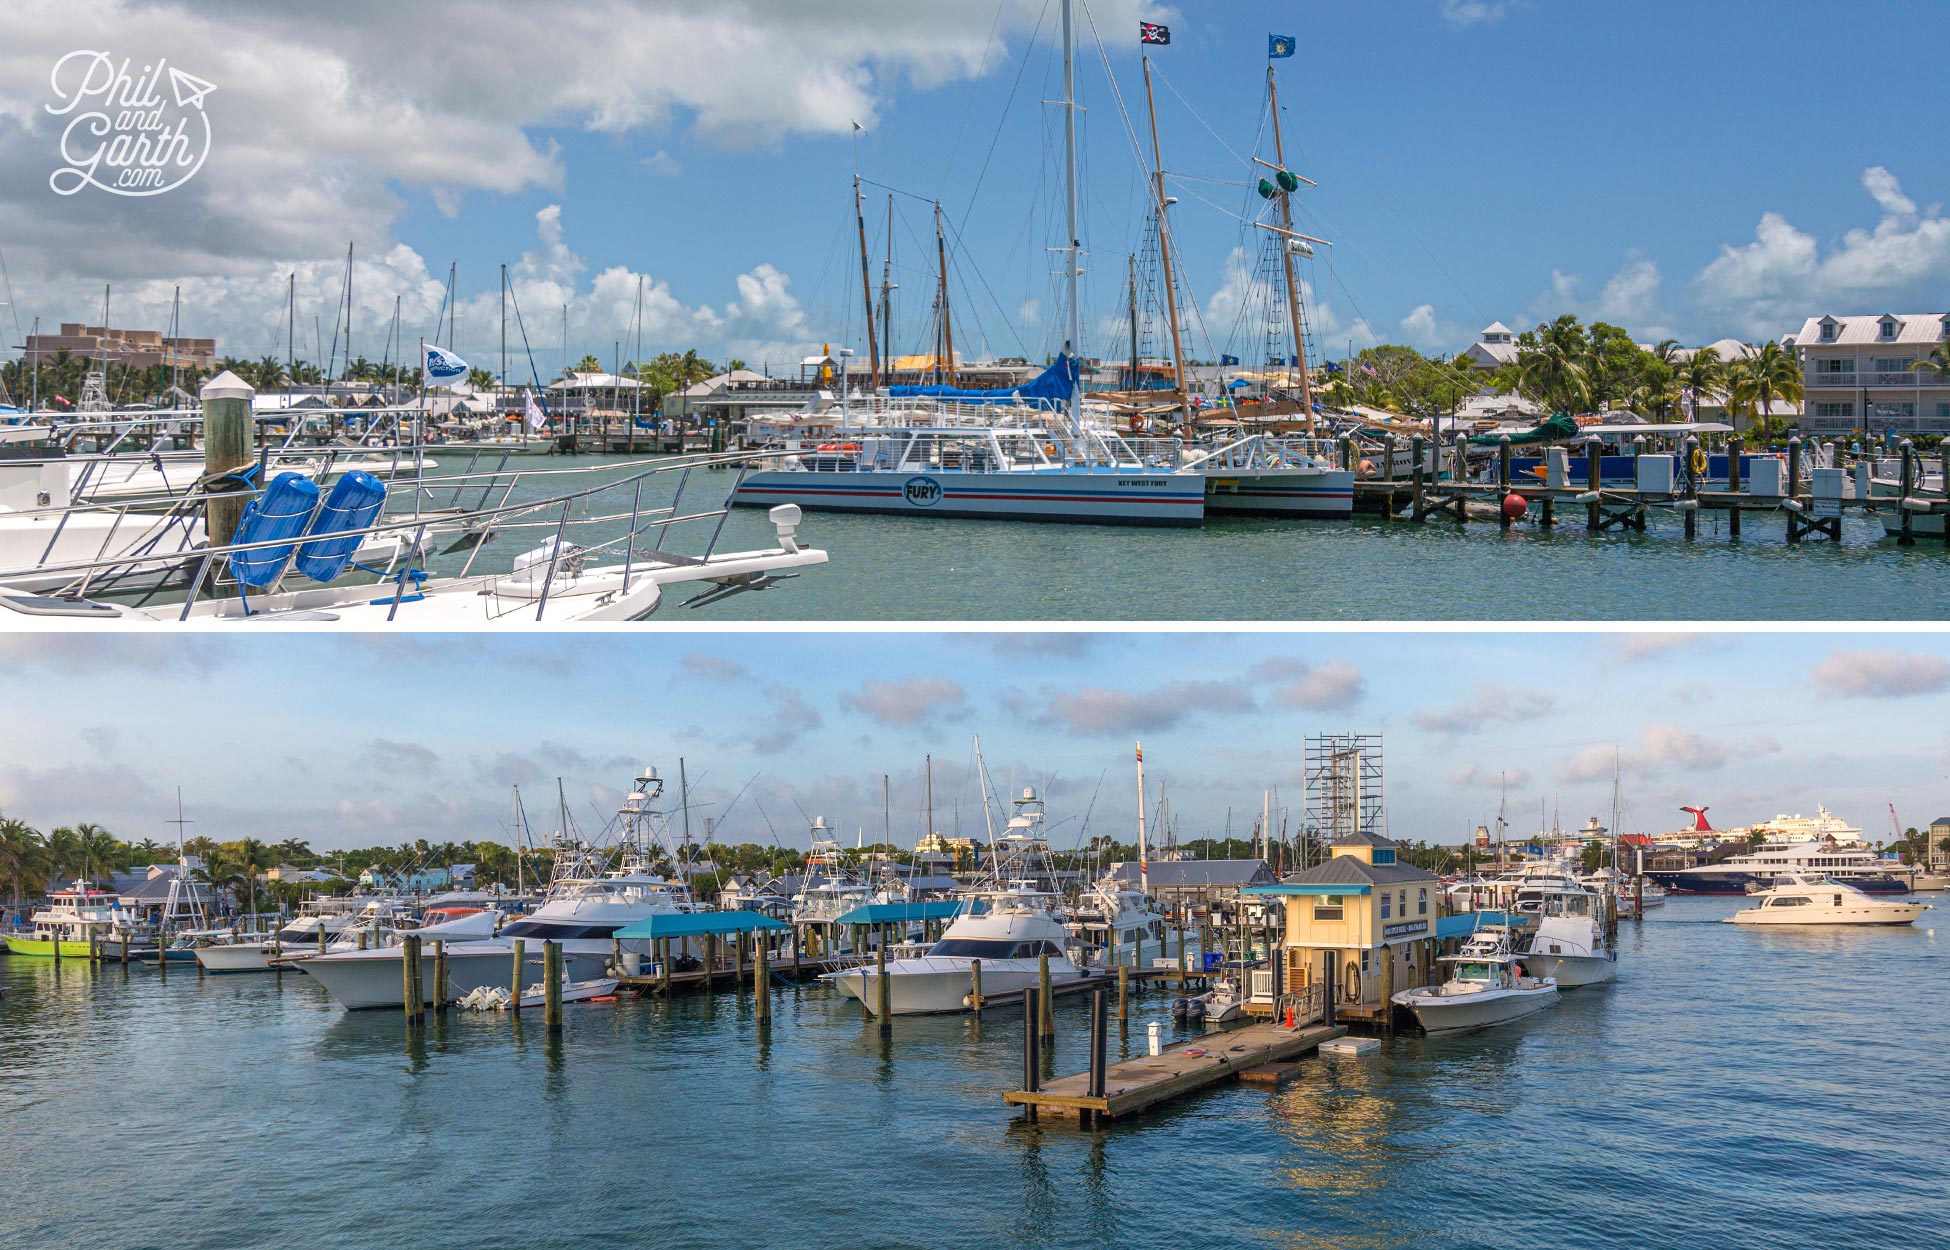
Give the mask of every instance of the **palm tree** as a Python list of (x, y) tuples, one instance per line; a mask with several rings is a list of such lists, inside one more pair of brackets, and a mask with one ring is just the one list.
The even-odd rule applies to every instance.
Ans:
[(14, 908), (18, 909), (22, 903), (24, 883), (45, 880), (49, 871), (45, 866), (44, 848), (39, 833), (19, 819), (0, 817), (0, 876), (9, 883)]
[(1698, 403), (1721, 394), (1725, 379), (1725, 366), (1715, 348), (1700, 348), (1678, 368), (1678, 382)]
[(1722, 388), (1728, 420), (1738, 431), (1742, 412), (1747, 414), (1751, 422), (1757, 409), (1758, 382), (1756, 376), (1756, 362), (1752, 356), (1743, 356), (1727, 364), (1723, 372)]
[(229, 891), (234, 902), (236, 886), (243, 883), (246, 874), (241, 870), (238, 858), (223, 846), (213, 845), (203, 856), (203, 867), (191, 874), (205, 882), (211, 887), (211, 902), (214, 906), (222, 892)]
[(274, 866), (276, 861), (269, 848), (259, 841), (246, 837), (239, 844), (239, 864), (248, 892), (250, 913), (255, 914), (257, 883), (261, 870)]
[(92, 876), (99, 873), (104, 875), (127, 866), (127, 848), (106, 829), (94, 823), (81, 823), (73, 828), (82, 857), (84, 872)]
[(1660, 362), (1670, 368), (1676, 368), (1680, 361), (1679, 354), (1683, 348), (1677, 339), (1667, 338), (1659, 342), (1652, 350), (1650, 354)]
[(1928, 356), (1912, 363), (1910, 367), (1914, 371), (1931, 373), (1939, 380), (1950, 379), (1950, 337), (1944, 342), (1934, 347)]
[[(1803, 378), (1800, 367), (1791, 354), (1777, 342), (1769, 341), (1759, 346), (1748, 361), (1758, 424), (1765, 438), (1773, 434), (1771, 408), (1776, 400), (1792, 404), (1800, 403), (1804, 396)], [(1945, 356), (1945, 366), (1950, 369), (1950, 356)]]
[(50, 874), (66, 878), (86, 871), (86, 854), (74, 829), (66, 826), (60, 826), (44, 836), (43, 843), (47, 870)]
[(1634, 410), (1643, 413), (1656, 422), (1666, 421), (1678, 410), (1684, 399), (1675, 369), (1654, 358), (1648, 364), (1637, 387), (1633, 389), (1628, 400)]

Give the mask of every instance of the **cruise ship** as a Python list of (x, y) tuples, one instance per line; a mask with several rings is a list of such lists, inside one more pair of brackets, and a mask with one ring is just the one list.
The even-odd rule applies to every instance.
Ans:
[(1909, 871), (1864, 847), (1848, 847), (1824, 840), (1785, 844), (1770, 844), (1720, 861), (1677, 870), (1647, 870), (1645, 876), (1674, 894), (1711, 895), (1744, 895), (1752, 889), (1769, 888), (1779, 878), (1797, 874), (1836, 879), (1869, 893), (1907, 893), (1910, 889)]

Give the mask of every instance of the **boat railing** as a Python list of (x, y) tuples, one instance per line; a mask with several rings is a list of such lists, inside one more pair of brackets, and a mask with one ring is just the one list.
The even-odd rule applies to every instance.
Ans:
[[(625, 556), (623, 589), (626, 593), (639, 567), (706, 562), (715, 551), (729, 512), (729, 501), (755, 457), (737, 452), (643, 461), (636, 472), (559, 492), (540, 499), (516, 501), (513, 497), (521, 484), (538, 479), (580, 479), (616, 473), (617, 464), (491, 472), (481, 482), (468, 475), (444, 475), (408, 480), (415, 507), (362, 528), (333, 531), (332, 538), (408, 537), (403, 564), (384, 578), (395, 585), (388, 621), (409, 598), (409, 583), (424, 579), (423, 556), (429, 537), (447, 532), (471, 544), (458, 578), (467, 578), (488, 538), (525, 530), (549, 534), (548, 557), (535, 607), (542, 620), (551, 587), (567, 562), (620, 550)], [(149, 571), (168, 572), (194, 559), (197, 563), (178, 619), (186, 619), (205, 587), (222, 585), (212, 576), (219, 563), (239, 553), (301, 546), (304, 539), (285, 538), (165, 551), (123, 551), (98, 559), (45, 561), (31, 570), (12, 570), (10, 574), (73, 575), (52, 597), (82, 600), (99, 582)], [(681, 508), (693, 473), (700, 468), (739, 470), (724, 503), (687, 512)], [(715, 521), (703, 554), (683, 555), (664, 550), (670, 531), (678, 526)], [(572, 521), (578, 528), (628, 522), (623, 532), (582, 547), (564, 541)], [(225, 500), (248, 501), (262, 495), (259, 489), (195, 493), (178, 501), (185, 511)], [(669, 504), (645, 505), (644, 484), (675, 473), (678, 481)], [(478, 489), (482, 497), (474, 508), (426, 510), (426, 501), (450, 493), (454, 499)], [(629, 497), (629, 508), (576, 515), (575, 510), (602, 495)], [(46, 514), (105, 511), (124, 517), (134, 503), (36, 510)], [(654, 533), (653, 546), (640, 549), (635, 540)]]

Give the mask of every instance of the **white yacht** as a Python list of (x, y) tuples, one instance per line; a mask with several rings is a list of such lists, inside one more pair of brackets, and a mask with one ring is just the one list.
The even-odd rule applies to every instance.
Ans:
[(1908, 868), (1882, 858), (1871, 849), (1824, 840), (1798, 843), (1770, 844), (1711, 863), (1675, 870), (1649, 870), (1645, 875), (1675, 894), (1746, 894), (1755, 886), (1764, 888), (1787, 876), (1811, 876), (1842, 880), (1867, 893), (1908, 894)]
[[(348, 1010), (376, 1007), (401, 1007), (404, 1000), (401, 936), (410, 933), (421, 937), (421, 979), (431, 1002), (434, 985), (436, 955), (435, 942), (474, 944), (493, 937), (502, 916), (496, 911), (471, 911), (457, 918), (416, 927), (390, 930), (364, 949), (345, 950), (342, 938), (338, 948), (306, 958), (296, 966), (322, 983), (328, 992)], [(510, 971), (506, 957), (500, 963), (504, 975)]]
[(1525, 958), (1526, 966), (1537, 974), (1554, 980), (1561, 989), (1607, 983), (1617, 976), (1617, 950), (1607, 941), (1602, 895), (1587, 889), (1572, 877), (1532, 871), (1521, 880), (1509, 905), (1514, 915), (1530, 922), (1527, 941), (1513, 946), (1513, 951)]
[[(615, 868), (602, 869), (590, 847), (565, 833), (554, 838), (555, 865), (546, 899), (534, 913), (501, 926), (499, 931), (446, 947), (449, 996), (456, 999), (484, 986), (510, 987), (514, 974), (513, 941), (524, 940), (523, 987), (537, 983), (542, 976), (543, 942), (559, 943), (565, 981), (576, 982), (600, 979), (609, 965), (616, 931), (650, 916), (697, 910), (688, 887), (649, 868), (650, 824), (659, 814), (651, 806), (664, 786), (654, 767), (646, 765), (617, 813), (622, 822)], [(303, 964), (348, 1010), (403, 1006), (403, 976), (398, 948), (328, 954)], [(431, 965), (421, 983), (432, 993)]]
[(1725, 923), (1813, 926), (1849, 925), (1860, 926), (1910, 925), (1930, 908), (1930, 904), (1876, 898), (1844, 882), (1809, 875), (1791, 874), (1778, 878), (1772, 886), (1753, 893), (1756, 905), (1726, 918)]
[(1484, 926), (1456, 955), (1442, 957), (1450, 967), (1450, 975), (1440, 986), (1415, 988), (1394, 994), (1391, 1001), (1412, 1011), (1421, 1027), (1430, 1034), (1470, 1030), (1511, 1022), (1556, 1004), (1558, 983), (1550, 977), (1530, 976), (1523, 957), (1512, 953), (1509, 932), (1500, 926)]
[[(1165, 956), (1171, 944), (1170, 920), (1149, 895), (1107, 876), (1088, 889), (1060, 916), (1073, 942), (1080, 950), (1085, 963), (1092, 967), (1134, 962), (1141, 948), (1154, 956)], [(1183, 944), (1183, 933), (1178, 933), (1178, 943)]]
[(293, 960), (320, 953), (332, 947), (342, 936), (354, 930), (371, 900), (356, 898), (316, 898), (300, 904), (300, 913), (268, 937), (244, 937), (234, 941), (208, 944), (197, 948), (195, 958), (205, 972), (216, 973), (273, 971), (273, 959)]
[[(1010, 993), (1038, 986), (1041, 957), (1047, 956), (1052, 986), (1076, 982), (1089, 976), (1067, 953), (1070, 935), (1056, 915), (1057, 896), (1041, 884), (1049, 878), (1048, 849), (1042, 838), (1043, 805), (1033, 788), (1025, 788), (1013, 804), (1016, 810), (996, 848), (995, 888), (970, 894), (971, 907), (952, 921), (940, 940), (920, 955), (887, 962), (890, 1014), (898, 1015), (965, 1011), (972, 988), (972, 965), (981, 961), (983, 995)], [(877, 968), (859, 967), (823, 975), (874, 1012), (878, 1001)]]

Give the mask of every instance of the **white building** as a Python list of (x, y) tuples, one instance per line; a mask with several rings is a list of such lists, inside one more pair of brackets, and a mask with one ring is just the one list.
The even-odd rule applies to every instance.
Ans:
[(1486, 372), (1493, 372), (1500, 367), (1516, 360), (1520, 350), (1514, 332), (1500, 322), (1496, 322), (1480, 331), (1479, 341), (1465, 350), (1464, 354), (1476, 369)]
[(1892, 430), (1897, 436), (1950, 432), (1950, 377), (1913, 366), (1929, 358), (1934, 347), (1950, 339), (1950, 313), (1810, 318), (1792, 342), (1802, 361), (1805, 396), (1804, 433), (1834, 435), (1861, 430), (1874, 437)]

